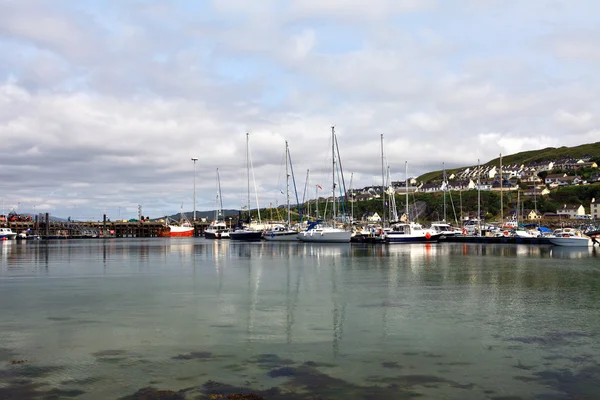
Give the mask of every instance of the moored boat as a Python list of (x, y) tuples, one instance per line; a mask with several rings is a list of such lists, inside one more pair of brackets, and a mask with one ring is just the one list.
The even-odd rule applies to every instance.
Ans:
[(553, 236), (549, 236), (548, 239), (550, 243), (556, 246), (575, 247), (590, 247), (594, 245), (594, 241), (590, 237), (585, 235), (580, 231), (576, 229), (570, 228), (561, 228), (563, 229), (558, 229), (553, 232)]
[(12, 231), (11, 228), (6, 228), (2, 227), (4, 228), (0, 228), (0, 240), (13, 240), (16, 238), (17, 234), (17, 233)]
[(312, 223), (308, 229), (297, 234), (298, 241), (307, 242), (336, 243), (350, 243), (352, 232), (344, 229), (333, 227), (323, 226), (319, 223)]
[(411, 222), (412, 223), (400, 223), (392, 225), (390, 230), (386, 232), (386, 240), (391, 243), (422, 243), (437, 242), (442, 235), (441, 233), (435, 231), (435, 230), (423, 228), (420, 224)]

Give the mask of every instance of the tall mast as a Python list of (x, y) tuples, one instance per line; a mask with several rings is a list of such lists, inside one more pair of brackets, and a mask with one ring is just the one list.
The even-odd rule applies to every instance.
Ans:
[(408, 223), (410, 219), (409, 218), (409, 209), (408, 198), (409, 200), (408, 191), (408, 182), (407, 165), (407, 161), (405, 161), (405, 184), (406, 208), (406, 222)]
[(291, 224), (291, 219), (290, 202), (289, 181), (290, 174), (289, 173), (289, 152), (288, 143), (286, 139), (285, 143), (286, 147), (286, 187), (287, 209), (287, 218), (288, 228)]
[(481, 198), (480, 193), (480, 185), (481, 187), (480, 180), (480, 160), (478, 159), (477, 165), (478, 175), (477, 173), (478, 191), (478, 213), (477, 217), (478, 223), (478, 235), (481, 236), (481, 215), (480, 202)]
[(386, 211), (385, 202), (385, 188), (384, 167), (384, 154), (383, 143), (384, 135), (382, 134), (380, 135), (381, 145), (381, 160), (382, 192), (382, 226), (385, 227), (385, 215)]
[(218, 213), (216, 218), (214, 218), (218, 221), (220, 215), (224, 221), (223, 208), (220, 181), (219, 169), (217, 167), (217, 185), (218, 195), (217, 193), (218, 199), (217, 205), (218, 209)]
[(503, 217), (503, 185), (502, 166), (502, 155), (501, 152), (499, 156), (500, 168), (500, 210), (501, 222), (502, 226), (504, 224)]
[(443, 162), (443, 183), (442, 181), (443, 189), (443, 221), (445, 224), (446, 220), (446, 213), (447, 215), (446, 206), (446, 179), (445, 162)]
[(310, 219), (310, 200), (306, 199), (307, 193), (307, 189), (309, 186), (309, 169), (307, 169), (306, 179), (305, 184), (302, 202), (306, 207), (306, 214), (308, 219)]
[(335, 181), (335, 135), (334, 126), (332, 126), (332, 181), (332, 192), (333, 196), (332, 203), (332, 211), (333, 219), (335, 222), (336, 216), (336, 210), (335, 189), (336, 184)]
[(350, 185), (350, 189), (351, 203), (351, 223), (354, 222), (353, 215), (353, 207), (355, 199), (352, 188), (353, 178), (353, 173), (351, 173)]
[(247, 205), (248, 221), (249, 223), (251, 219), (250, 216), (250, 185), (249, 164), (249, 133), (246, 133), (246, 139), (247, 137), (246, 146), (246, 156), (247, 178)]

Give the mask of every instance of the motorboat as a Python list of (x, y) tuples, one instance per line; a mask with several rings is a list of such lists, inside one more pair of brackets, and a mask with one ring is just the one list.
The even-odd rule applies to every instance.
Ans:
[(16, 238), (17, 234), (17, 233), (12, 231), (11, 228), (2, 227), (1, 229), (0, 227), (0, 240), (13, 240)]
[(221, 221), (213, 221), (204, 231), (204, 237), (207, 239), (229, 239), (230, 232), (229, 228), (225, 222)]
[(583, 234), (580, 230), (572, 228), (562, 228), (556, 229), (553, 233), (553, 235), (548, 237), (549, 242), (555, 246), (576, 247), (590, 247), (594, 245), (594, 241), (590, 237)]
[(392, 225), (390, 230), (386, 232), (387, 241), (391, 243), (420, 243), (437, 242), (442, 235), (442, 234), (432, 229), (423, 228), (421, 224), (412, 222), (408, 223), (399, 223)]

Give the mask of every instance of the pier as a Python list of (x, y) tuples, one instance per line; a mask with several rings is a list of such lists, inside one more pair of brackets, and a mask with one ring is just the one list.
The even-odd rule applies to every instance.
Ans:
[[(36, 216), (32, 221), (15, 221), (3, 223), (15, 233), (27, 232), (27, 236), (38, 237), (45, 239), (114, 238), (146, 238), (168, 236), (168, 228), (163, 222), (155, 221), (108, 221), (104, 215), (103, 221), (55, 221), (50, 219), (49, 214)], [(197, 221), (194, 223), (194, 236), (201, 236), (209, 223)]]

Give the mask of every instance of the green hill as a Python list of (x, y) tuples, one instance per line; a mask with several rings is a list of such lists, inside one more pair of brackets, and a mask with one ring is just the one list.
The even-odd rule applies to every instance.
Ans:
[[(510, 155), (502, 156), (503, 165), (514, 164), (522, 164), (562, 159), (567, 158), (581, 158), (587, 156), (591, 156), (594, 161), (600, 161), (600, 142), (585, 144), (573, 147), (569, 147), (563, 146), (558, 148), (550, 147), (539, 150), (526, 151)], [(416, 179), (421, 182), (425, 182), (441, 180), (443, 171), (439, 170), (426, 173)], [(462, 170), (468, 167), (475, 167), (473, 166), (466, 166), (459, 168), (446, 170), (448, 175)], [(498, 157), (482, 165), (499, 165), (499, 157)]]

